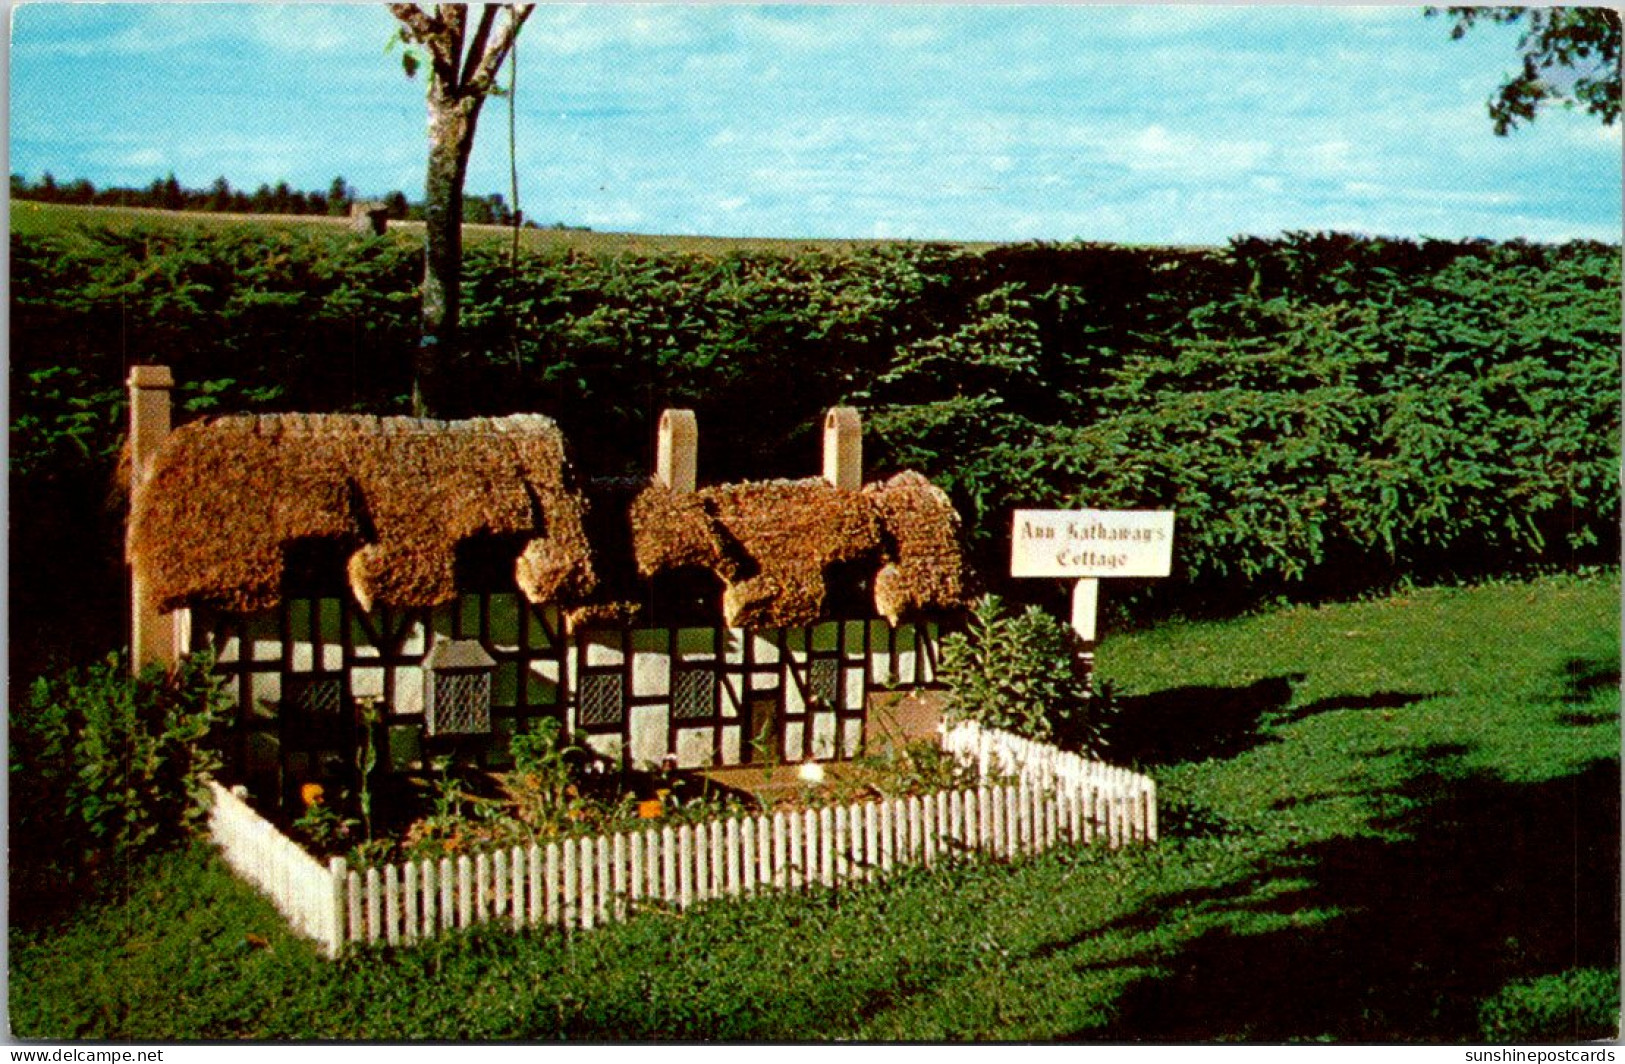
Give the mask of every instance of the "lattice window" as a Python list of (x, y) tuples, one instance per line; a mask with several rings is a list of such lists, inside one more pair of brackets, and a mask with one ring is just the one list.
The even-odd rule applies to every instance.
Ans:
[(432, 736), (459, 734), (486, 734), (490, 732), (490, 689), (491, 677), (488, 672), (430, 672), (430, 695), (426, 705), (426, 732)]
[(831, 659), (814, 659), (810, 664), (809, 676), (810, 696), (821, 708), (837, 708), (840, 666), (838, 661)]
[(618, 673), (587, 673), (581, 677), (578, 693), (578, 724), (583, 727), (620, 725), (624, 719), (626, 698), (625, 693), (624, 677)]
[(424, 682), (425, 731), (428, 736), (487, 734), (491, 731), (491, 677), (495, 662), (476, 640), (439, 640), (425, 659)]
[(301, 717), (337, 717), (343, 708), (343, 690), (342, 679), (338, 676), (302, 676), (290, 678), (288, 693), (285, 704)]
[(712, 718), (716, 714), (717, 694), (717, 678), (714, 672), (706, 670), (682, 670), (675, 674), (672, 695), (672, 716), (674, 720), (695, 720)]

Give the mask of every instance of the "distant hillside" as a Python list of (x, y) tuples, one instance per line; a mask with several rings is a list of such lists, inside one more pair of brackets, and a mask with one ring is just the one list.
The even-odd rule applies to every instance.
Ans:
[[(176, 211), (152, 208), (100, 206), (13, 200), (10, 205), (10, 232), (17, 236), (66, 236), (85, 226), (125, 230), (139, 226), (168, 226), (225, 229), (251, 227), (315, 230), (343, 230), (349, 227), (349, 218), (332, 216)], [(670, 252), (716, 255), (737, 252), (797, 254), (809, 251), (839, 253), (861, 248), (915, 244), (920, 242), (896, 240), (735, 238), (602, 232), (572, 228), (522, 228), (521, 247), (533, 251), (572, 250), (595, 254), (656, 254)], [(465, 239), (471, 242), (511, 241), (511, 227), (464, 223)], [(420, 240), (424, 225), (419, 221), (391, 221), (389, 231), (402, 239)], [(951, 246), (974, 250), (997, 246), (987, 242), (953, 242)]]

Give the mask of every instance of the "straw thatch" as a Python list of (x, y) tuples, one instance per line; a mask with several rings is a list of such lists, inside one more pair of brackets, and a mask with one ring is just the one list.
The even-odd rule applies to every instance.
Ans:
[(877, 613), (894, 623), (906, 616), (957, 609), (965, 603), (965, 582), (957, 516), (946, 496), (918, 474), (908, 472), (857, 490), (836, 489), (822, 479), (753, 482), (679, 493), (643, 480), (593, 484), (588, 498), (571, 483), (562, 435), (552, 421), (539, 415), (451, 422), (344, 415), (276, 415), (226, 418), (183, 426), (166, 440), (134, 502), (128, 540), (128, 556), (162, 611), (193, 604), (246, 612), (272, 607), (282, 596), (285, 558), (300, 541), (326, 540), (343, 550), (351, 588), (361, 606), (428, 607), (455, 598), (458, 545), (482, 535), (520, 540), (513, 579), (530, 601), (560, 605), (571, 627), (630, 622), (644, 597), (643, 582), (660, 574), (695, 569), (712, 573), (722, 582), (722, 619), (730, 626), (785, 627), (825, 618), (831, 578), (867, 577)]
[(637, 573), (644, 578), (684, 567), (704, 568), (722, 579), (724, 621), (731, 626), (778, 627), (808, 624), (823, 617), (832, 567), (850, 567), (870, 574), (876, 610), (894, 624), (907, 615), (962, 607), (964, 584), (958, 518), (946, 496), (918, 474), (906, 473), (858, 491), (836, 489), (822, 479), (762, 482), (714, 487), (691, 493), (675, 493), (655, 484), (638, 495), (629, 509)]
[(426, 607), (454, 599), (457, 548), (461, 542), (485, 535), (521, 537), (524, 541), (514, 569), (518, 588), (535, 603), (583, 600), (595, 589), (580, 494), (570, 485), (562, 435), (551, 420), (536, 415), (454, 422), (348, 415), (280, 415), (227, 418), (184, 425), (166, 440), (134, 502), (128, 540), (128, 556), (163, 611), (198, 603), (241, 612), (267, 608), (280, 598), (286, 550), (302, 539), (330, 540), (349, 550), (348, 578), (362, 606)]

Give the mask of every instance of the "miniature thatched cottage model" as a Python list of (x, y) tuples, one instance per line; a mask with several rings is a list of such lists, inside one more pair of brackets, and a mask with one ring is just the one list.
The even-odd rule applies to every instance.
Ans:
[(696, 427), (692, 412), (670, 410), (662, 417), (654, 479), (634, 484), (577, 485), (556, 423), (536, 415), (451, 422), (347, 415), (238, 416), (169, 427), (167, 368), (136, 366), (130, 378), (132, 505), (128, 537), (137, 661), (170, 660), (179, 652), (212, 647), (238, 707), (240, 768), (258, 789), (285, 794), (300, 781), (343, 777), (352, 769), (361, 721), (372, 715), (383, 770), (413, 771), (442, 753), (502, 766), (511, 736), (531, 718), (553, 717), (586, 734), (599, 752), (632, 768), (677, 761), (682, 767), (855, 756), (874, 693), (933, 683), (938, 621), (964, 604), (958, 519), (945, 495), (916, 473), (862, 486), (860, 425), (855, 411), (838, 407), (826, 417), (823, 478), (696, 488)]

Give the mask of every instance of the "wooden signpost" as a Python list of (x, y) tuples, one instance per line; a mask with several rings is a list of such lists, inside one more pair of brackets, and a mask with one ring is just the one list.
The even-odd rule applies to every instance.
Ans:
[(1071, 624), (1079, 642), (1075, 664), (1086, 684), (1092, 675), (1096, 630), (1099, 579), (1117, 577), (1166, 577), (1171, 571), (1174, 511), (1018, 510), (1014, 512), (1011, 555), (1012, 577), (1074, 578)]

